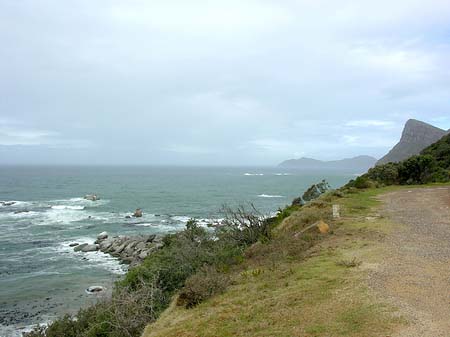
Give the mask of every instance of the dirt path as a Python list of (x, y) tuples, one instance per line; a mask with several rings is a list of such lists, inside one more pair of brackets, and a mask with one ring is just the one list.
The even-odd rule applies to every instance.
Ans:
[(382, 196), (385, 213), (396, 222), (404, 225), (401, 229), (392, 233), (387, 236), (384, 244), (386, 253), (384, 261), (370, 276), (369, 282), (371, 287), (381, 296), (400, 308), (401, 315), (408, 319), (410, 324), (405, 328), (398, 332), (393, 336), (417, 337), (428, 337), (450, 336), (450, 187), (415, 189), (390, 193)]

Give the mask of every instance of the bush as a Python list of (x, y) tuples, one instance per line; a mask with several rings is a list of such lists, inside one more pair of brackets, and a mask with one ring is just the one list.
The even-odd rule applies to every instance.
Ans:
[(358, 189), (362, 189), (371, 188), (375, 187), (375, 184), (369, 179), (367, 175), (363, 175), (356, 178), (353, 183), (353, 186)]
[(141, 285), (137, 291), (132, 291), (126, 288), (119, 288), (110, 299), (104, 300), (86, 309), (82, 309), (77, 313), (76, 318), (69, 315), (67, 315), (51, 323), (48, 328), (38, 327), (26, 335), (26, 337), (95, 337), (103, 336), (114, 337), (127, 337), (140, 336), (144, 328), (149, 322), (154, 321), (165, 307), (161, 303), (167, 303), (168, 299), (164, 297), (163, 293), (156, 287), (155, 283), (146, 283)]
[(213, 296), (224, 292), (229, 283), (229, 277), (225, 274), (218, 271), (215, 267), (209, 266), (203, 266), (198, 272), (187, 279), (185, 285), (178, 296), (177, 305), (186, 307), (187, 308), (191, 308)]
[(368, 170), (367, 177), (370, 179), (385, 185), (389, 185), (398, 184), (399, 182), (398, 164), (394, 163), (387, 163), (387, 164), (375, 166), (375, 167)]
[(433, 174), (437, 168), (437, 164), (434, 158), (430, 155), (420, 155), (418, 156), (414, 156), (400, 163), (398, 168), (399, 180), (400, 184), (423, 184), (427, 183), (432, 182), (432, 178)]
[(270, 239), (271, 235), (271, 230), (274, 224), (274, 220), (266, 217), (256, 210), (254, 205), (250, 203), (249, 207), (240, 206), (235, 209), (225, 206), (221, 209), (224, 217), (223, 225), (219, 227), (219, 231), (217, 233), (219, 238), (223, 240), (230, 241), (234, 244), (240, 246), (248, 246), (260, 240), (265, 241)]

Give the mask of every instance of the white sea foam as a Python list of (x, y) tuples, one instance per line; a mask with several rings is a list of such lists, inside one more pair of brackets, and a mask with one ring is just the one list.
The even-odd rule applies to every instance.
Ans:
[(174, 219), (172, 220), (180, 222), (185, 223), (186, 223), (192, 218), (188, 216), (172, 216), (171, 219)]
[(264, 174), (262, 173), (244, 173), (244, 176), (264, 176)]
[(276, 176), (289, 176), (293, 174), (290, 173), (275, 173)]
[(82, 206), (78, 206), (62, 205), (54, 205), (56, 206), (51, 206), (52, 209), (59, 210), (66, 210), (64, 209), (73, 210), (82, 210), (86, 207)]
[(265, 194), (261, 194), (259, 195), (258, 196), (258, 197), (265, 198), (282, 198), (285, 196), (279, 195), (273, 195)]

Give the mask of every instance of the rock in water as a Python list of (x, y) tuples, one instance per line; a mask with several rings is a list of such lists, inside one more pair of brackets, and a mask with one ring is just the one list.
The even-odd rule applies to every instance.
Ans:
[(133, 215), (135, 217), (142, 217), (143, 213), (142, 209), (138, 208), (139, 209), (136, 209)]
[(82, 253), (83, 252), (88, 252), (97, 251), (99, 248), (100, 247), (96, 244), (88, 244), (81, 248)]
[(85, 243), (83, 244), (77, 245), (74, 249), (75, 252), (79, 252), (80, 251), (89, 244)]
[(108, 238), (108, 234), (105, 230), (104, 232), (101, 232), (97, 237), (98, 240), (104, 240)]
[(69, 247), (74, 247), (79, 245), (79, 243), (75, 243), (77, 242), (73, 243), (71, 243), (70, 242)]
[(86, 289), (86, 293), (91, 294), (100, 293), (98, 292), (102, 292), (106, 289), (104, 287), (100, 286), (91, 286)]
[(96, 194), (93, 194), (89, 195), (85, 195), (84, 198), (86, 200), (95, 201), (99, 200), (98, 196)]

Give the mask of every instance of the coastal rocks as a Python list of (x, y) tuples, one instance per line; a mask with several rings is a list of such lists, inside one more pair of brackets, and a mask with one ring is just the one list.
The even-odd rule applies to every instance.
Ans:
[(312, 201), (312, 200), (316, 199), (326, 192), (330, 190), (331, 190), (331, 186), (329, 184), (326, 180), (322, 180), (320, 183), (314, 184), (306, 190), (302, 196), (297, 198), (293, 200), (292, 205), (298, 205), (302, 206), (306, 202)]
[(134, 213), (133, 216), (137, 218), (137, 217), (141, 217), (143, 216), (143, 212), (142, 209), (138, 208), (137, 208)]
[(99, 250), (99, 245), (97, 244), (88, 244), (84, 246), (81, 249), (82, 252), (91, 252)]
[(108, 233), (102, 232), (97, 237), (97, 239), (94, 244), (86, 244), (88, 243), (80, 244), (71, 244), (75, 252), (91, 252), (100, 251), (115, 257), (124, 263), (134, 266), (138, 264), (150, 254), (154, 252), (163, 245), (160, 238), (157, 238), (156, 235), (141, 235), (129, 237), (127, 236), (121, 236), (109, 237)]
[(103, 240), (99, 240), (99, 250), (116, 257), (123, 262), (133, 266), (138, 264), (150, 254), (160, 248), (162, 244), (156, 235), (140, 235), (131, 237), (125, 236), (109, 237)]
[(85, 244), (80, 244), (75, 247), (74, 250), (76, 252), (77, 252), (81, 251), (84, 247), (88, 245), (87, 243), (83, 243)]
[(74, 247), (79, 245), (79, 243), (75, 243), (77, 242), (73, 243), (71, 243), (70, 242), (69, 247)]
[(100, 199), (96, 194), (88, 194), (90, 195), (85, 195), (84, 198), (85, 200), (96, 201)]
[(74, 251), (77, 252), (91, 252), (99, 250), (99, 245), (95, 244), (91, 244), (86, 243), (82, 244), (78, 244), (74, 246)]
[(11, 201), (0, 201), (0, 205), (3, 206), (11, 206), (15, 204), (17, 202)]

